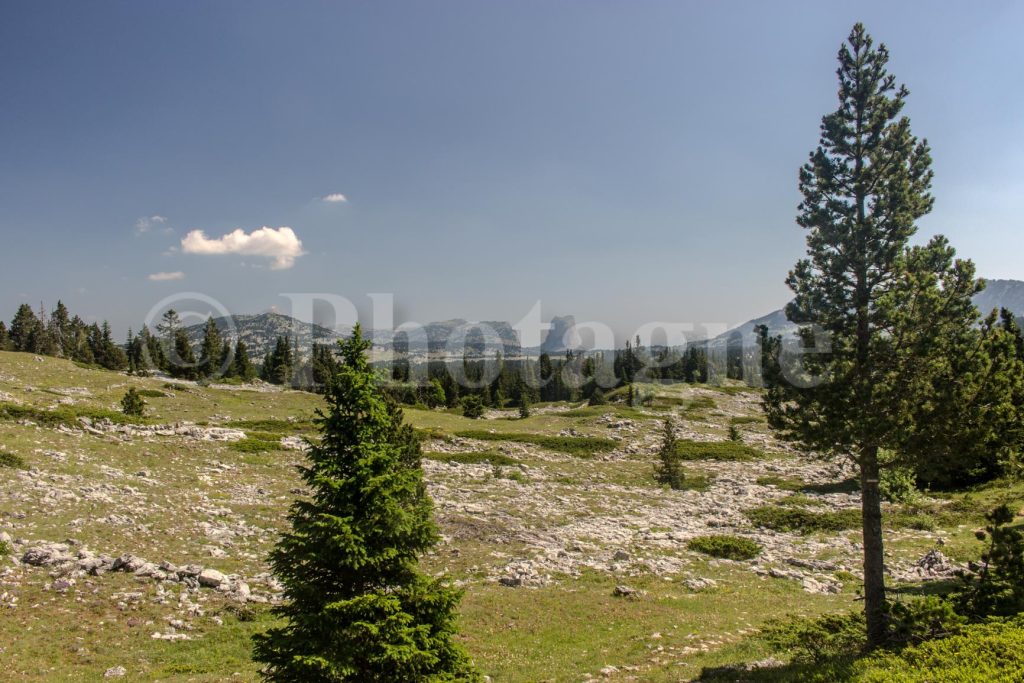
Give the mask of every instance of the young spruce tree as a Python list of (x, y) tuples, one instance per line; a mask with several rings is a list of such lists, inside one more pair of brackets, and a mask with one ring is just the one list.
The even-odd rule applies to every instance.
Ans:
[(458, 592), (419, 571), (418, 556), (438, 543), (438, 533), (430, 515), (432, 505), (423, 481), (418, 442), (397, 407), (387, 401), (364, 354), (370, 346), (357, 325), (351, 338), (339, 344), (343, 364), (324, 392), (329, 409), (316, 418), (322, 437), (310, 447), (308, 464), (300, 469), (311, 495), (294, 503), (289, 516), (292, 529), (283, 534), (270, 558), (274, 571), (285, 587), (286, 602), (275, 610), (287, 623), (255, 637), (255, 659), (265, 664), (264, 677), (270, 681), (321, 682), (376, 682), (479, 681), (463, 651), (453, 641)]
[(807, 230), (807, 259), (799, 261), (787, 280), (795, 298), (785, 309), (789, 320), (803, 325), (803, 338), (810, 344), (812, 325), (827, 335), (830, 346), (802, 356), (802, 368), (785, 378), (767, 368), (766, 411), (771, 425), (806, 448), (850, 457), (859, 469), (862, 500), (864, 591), (868, 641), (874, 647), (884, 642), (887, 635), (879, 469), (894, 463), (882, 454), (891, 453), (906, 459), (931, 457), (924, 447), (955, 405), (935, 410), (949, 363), (963, 354), (978, 314), (970, 299), (980, 288), (971, 263), (954, 259), (954, 252), (940, 236), (921, 248), (907, 246), (916, 229), (915, 221), (931, 210), (931, 161), (927, 144), (911, 135), (909, 120), (901, 113), (908, 91), (886, 72), (888, 53), (883, 44), (876, 48), (862, 25), (857, 24), (838, 53), (839, 108), (822, 119), (820, 144), (800, 173), (801, 202), (798, 223)]

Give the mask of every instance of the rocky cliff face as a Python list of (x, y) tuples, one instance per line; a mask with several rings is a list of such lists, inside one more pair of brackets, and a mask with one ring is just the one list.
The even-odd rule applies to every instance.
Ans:
[(551, 318), (551, 327), (541, 346), (541, 353), (561, 353), (569, 349), (578, 349), (582, 347), (582, 342), (576, 328), (575, 317), (570, 315)]

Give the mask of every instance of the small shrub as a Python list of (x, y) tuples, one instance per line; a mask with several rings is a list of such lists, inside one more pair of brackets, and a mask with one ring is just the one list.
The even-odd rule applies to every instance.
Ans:
[(766, 505), (743, 512), (755, 526), (782, 532), (797, 532), (805, 534), (816, 532), (841, 531), (858, 528), (861, 524), (861, 512), (856, 509), (847, 509), (835, 511), (811, 511), (803, 508), (772, 505)]
[(857, 662), (858, 681), (885, 683), (892, 681), (1020, 681), (1020, 673), (1024, 668), (1024, 619), (1019, 618), (965, 626), (958, 634), (946, 638), (930, 640), (904, 648), (898, 653), (880, 652)]
[(23, 470), (28, 469), (27, 465), (21, 456), (17, 454), (5, 451), (0, 451), (0, 468), (4, 468), (19, 469)]
[(879, 479), (879, 488), (883, 499), (889, 502), (911, 504), (920, 498), (920, 494), (916, 486), (916, 476), (913, 468), (905, 467), (890, 467), (882, 470)]
[(507, 471), (500, 465), (495, 464), (492, 469), (492, 476), (496, 479), (504, 479), (514, 481), (518, 483), (525, 483), (528, 481), (519, 469), (512, 469)]
[(480, 396), (470, 395), (462, 399), (462, 412), (463, 416), (472, 419), (477, 419), (483, 416), (484, 412), (484, 406)]
[(437, 427), (425, 427), (423, 428), (414, 428), (414, 432), (421, 442), (432, 440), (438, 440), (446, 443), (450, 443), (454, 440), (452, 435)]
[(190, 388), (186, 385), (175, 383), (167, 382), (162, 385), (164, 389), (167, 389), (172, 391), (187, 392)]
[(889, 633), (887, 647), (896, 649), (930, 640), (947, 637), (959, 633), (967, 620), (955, 612), (952, 604), (946, 600), (932, 595), (922, 599), (911, 600), (904, 602), (890, 602), (885, 605), (889, 624)]
[(750, 560), (757, 556), (762, 550), (761, 545), (750, 539), (736, 536), (724, 535), (699, 536), (691, 539), (687, 544), (688, 549), (718, 558), (734, 560)]
[(934, 518), (923, 514), (913, 514), (901, 512), (887, 514), (883, 516), (883, 522), (892, 528), (903, 528), (924, 531), (933, 531), (937, 526)]
[(518, 465), (519, 461), (511, 457), (504, 454), (492, 451), (484, 451), (482, 452), (452, 453), (427, 453), (423, 456), (429, 459), (441, 462), (449, 462), (461, 464), (485, 464), (511, 466)]
[(791, 478), (775, 475), (768, 475), (757, 478), (756, 483), (762, 486), (773, 486), (781, 490), (794, 491), (794, 492), (803, 490), (806, 486), (803, 480), (796, 478)]
[(244, 604), (228, 603), (220, 612), (234, 616), (240, 622), (246, 623), (256, 621), (258, 617), (256, 610), (249, 606)]
[(614, 440), (598, 437), (584, 437), (554, 436), (526, 433), (497, 433), (484, 430), (465, 430), (454, 433), (457, 437), (491, 441), (506, 441), (532, 444), (555, 451), (579, 457), (590, 457), (595, 453), (613, 450), (618, 445)]
[(741, 433), (735, 424), (731, 424), (728, 428), (728, 432), (729, 440), (735, 442), (741, 442), (742, 438)]
[(676, 445), (676, 452), (681, 459), (687, 461), (704, 460), (727, 461), (750, 461), (764, 456), (760, 451), (745, 444), (731, 441), (713, 442), (701, 442), (686, 440), (679, 440)]
[(820, 506), (825, 503), (822, 499), (809, 496), (802, 493), (793, 493), (776, 501), (775, 504), (790, 507), (811, 507)]
[(139, 389), (135, 391), (137, 391), (138, 395), (147, 398), (164, 398), (169, 396), (167, 394), (161, 391), (152, 389)]
[(654, 468), (656, 481), (666, 485), (675, 490), (683, 489), (685, 477), (682, 465), (682, 460), (677, 451), (677, 441), (674, 425), (671, 419), (666, 419), (663, 424), (662, 435), (662, 440), (658, 455), (659, 459)]
[(774, 652), (788, 654), (796, 664), (821, 664), (831, 659), (856, 655), (862, 651), (866, 644), (866, 623), (863, 612), (851, 612), (842, 614), (831, 614), (811, 619), (793, 616), (769, 622), (761, 631), (760, 637)]
[(981, 557), (981, 566), (976, 576), (967, 575), (961, 576), (961, 585), (953, 597), (959, 612), (977, 621), (988, 616), (1006, 616), (1024, 612), (1024, 534), (1020, 529), (1009, 526), (1014, 520), (1014, 513), (1005, 503), (988, 513), (986, 530), (978, 533), (979, 540), (988, 540), (988, 545)]
[(282, 449), (281, 443), (246, 437), (238, 441), (232, 442), (229, 446), (230, 449), (240, 452), (247, 453), (255, 453), (273, 451)]
[(529, 418), (531, 414), (530, 410), (530, 406), (529, 402), (525, 399), (521, 399), (519, 407), (519, 415), (520, 419), (524, 419)]
[(121, 412), (83, 406), (60, 406), (53, 410), (47, 410), (10, 403), (2, 403), (0, 407), (0, 419), (19, 420), (28, 420), (42, 426), (55, 427), (62, 425), (70, 427), (80, 427), (79, 418), (83, 417), (93, 420), (105, 420), (119, 424), (131, 424), (139, 421)]
[(685, 408), (685, 412), (692, 413), (706, 412), (707, 411), (716, 408), (716, 403), (713, 398), (706, 396), (698, 396), (689, 401)]
[(269, 419), (245, 419), (229, 421), (223, 424), (225, 426), (248, 431), (255, 431), (270, 432), (278, 434), (293, 434), (299, 432), (312, 430), (313, 425), (310, 420), (290, 420), (267, 418)]
[(272, 432), (250, 431), (245, 433), (248, 438), (264, 441), (277, 443), (285, 436), (281, 434)]
[(146, 402), (135, 388), (130, 388), (121, 401), (122, 412), (126, 415), (134, 417), (140, 417), (144, 415)]
[(10, 544), (5, 541), (0, 541), (0, 558), (4, 558), (10, 555), (13, 550)]

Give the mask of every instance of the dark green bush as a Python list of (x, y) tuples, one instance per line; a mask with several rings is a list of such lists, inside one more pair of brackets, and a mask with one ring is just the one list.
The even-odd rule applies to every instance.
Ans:
[(248, 437), (231, 443), (229, 446), (232, 450), (245, 453), (257, 453), (277, 450), (281, 450), (283, 446), (278, 442), (266, 441), (261, 439), (249, 438)]
[(13, 549), (6, 541), (0, 541), (0, 558), (4, 558), (10, 555)]
[(615, 441), (601, 437), (584, 437), (554, 436), (526, 433), (496, 433), (483, 430), (464, 430), (455, 433), (458, 437), (492, 441), (507, 441), (534, 444), (541, 447), (579, 457), (589, 457), (596, 453), (613, 450), (617, 445)]
[(858, 528), (861, 524), (861, 512), (856, 509), (847, 509), (835, 511), (811, 511), (803, 508), (774, 505), (766, 505), (743, 512), (756, 526), (783, 532), (798, 532), (806, 534), (816, 532), (841, 531)]
[(28, 469), (27, 465), (21, 456), (7, 451), (0, 451), (0, 468), (5, 467), (15, 469)]
[(144, 400), (136, 389), (130, 388), (126, 393), (121, 400), (122, 411), (125, 415), (135, 417), (140, 417), (144, 415), (146, 402)]
[(0, 419), (19, 420), (28, 420), (42, 426), (53, 427), (62, 425), (72, 427), (80, 427), (79, 417), (85, 417), (94, 420), (106, 420), (119, 424), (134, 424), (140, 421), (122, 413), (103, 409), (72, 405), (60, 406), (53, 410), (46, 410), (38, 408), (10, 403), (2, 403), (0, 407)]
[(162, 391), (151, 389), (138, 389), (137, 392), (140, 396), (148, 398), (164, 398), (169, 396)]
[(866, 644), (866, 621), (862, 611), (837, 614), (830, 614), (812, 619), (792, 616), (770, 621), (761, 630), (760, 637), (773, 651), (788, 654), (794, 663), (809, 664), (822, 663), (830, 659), (855, 655), (861, 652)]
[(988, 616), (1007, 616), (1024, 612), (1024, 534), (1020, 529), (1010, 526), (1015, 517), (1013, 511), (1004, 503), (986, 515), (988, 523), (984, 532), (978, 532), (979, 540), (988, 540), (988, 545), (981, 557), (981, 566), (976, 575), (962, 575), (961, 584), (954, 597), (959, 612), (976, 621)]
[(692, 461), (699, 460), (732, 461), (749, 461), (763, 457), (762, 453), (756, 449), (742, 443), (731, 441), (709, 442), (702, 442), (686, 440), (679, 440), (676, 445), (676, 452), (682, 460)]
[(441, 462), (452, 462), (462, 464), (488, 464), (500, 466), (509, 466), (518, 465), (519, 461), (511, 457), (504, 454), (492, 451), (485, 451), (481, 452), (453, 453), (427, 453), (423, 456), (429, 459)]
[(776, 475), (765, 475), (757, 478), (756, 483), (762, 486), (773, 486), (782, 490), (794, 491), (794, 492), (803, 490), (806, 485), (804, 481), (800, 479), (780, 476)]
[(695, 537), (689, 540), (687, 544), (688, 549), (718, 558), (737, 560), (749, 560), (757, 556), (762, 550), (761, 546), (753, 540), (742, 537), (726, 535), (707, 535)]
[(483, 416), (484, 412), (484, 406), (480, 396), (471, 395), (463, 398), (462, 401), (462, 412), (463, 416), (472, 419), (477, 419)]
[(292, 434), (299, 432), (311, 430), (313, 426), (311, 420), (297, 420), (293, 421), (289, 420), (268, 418), (270, 419), (245, 419), (235, 420), (224, 423), (224, 426), (240, 429), (247, 431), (254, 431), (269, 432), (277, 434)]
[(246, 436), (251, 439), (278, 443), (285, 436), (282, 434), (273, 432), (253, 431), (247, 431)]

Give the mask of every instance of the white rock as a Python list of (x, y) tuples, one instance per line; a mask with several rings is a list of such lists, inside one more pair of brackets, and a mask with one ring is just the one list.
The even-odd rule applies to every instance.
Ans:
[(219, 587), (226, 579), (225, 575), (217, 570), (208, 568), (201, 571), (198, 577), (200, 585), (210, 587)]

